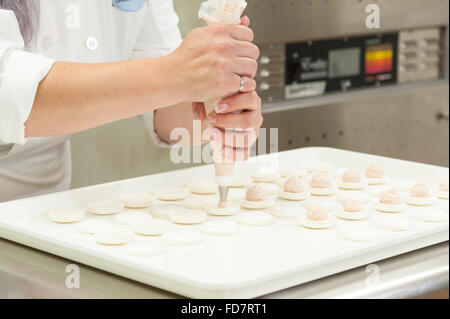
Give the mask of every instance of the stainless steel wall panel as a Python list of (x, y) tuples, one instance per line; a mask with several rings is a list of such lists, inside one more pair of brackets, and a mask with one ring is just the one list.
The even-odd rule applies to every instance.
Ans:
[[(396, 31), (404, 29), (434, 26), (444, 26), (449, 24), (449, 0), (443, 0), (311, 0), (248, 0), (249, 5), (245, 13), (252, 19), (252, 27), (255, 31), (255, 39), (256, 43), (281, 42), (294, 42), (360, 34), (370, 34), (376, 32)], [(381, 19), (380, 29), (368, 29), (365, 24), (367, 15), (365, 8), (373, 2), (380, 7)]]
[(449, 88), (448, 84), (443, 83), (439, 85), (368, 97), (360, 96), (349, 101), (345, 101), (287, 111), (270, 113), (265, 115), (264, 127), (274, 127), (279, 128), (279, 143), (280, 150), (285, 150), (310, 146), (327, 146), (404, 159), (445, 166), (449, 166)]

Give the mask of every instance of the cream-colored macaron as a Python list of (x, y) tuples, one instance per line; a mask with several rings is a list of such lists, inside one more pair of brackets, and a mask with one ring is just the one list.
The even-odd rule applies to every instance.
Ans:
[(207, 218), (207, 214), (206, 212), (202, 210), (197, 210), (187, 209), (183, 211), (179, 211), (171, 212), (169, 216), (170, 220), (175, 223), (180, 224), (188, 225), (201, 223), (205, 221)]
[(449, 200), (449, 181), (447, 180), (440, 183), (439, 188), (438, 188), (436, 192), (436, 193), (439, 199)]
[(201, 244), (205, 240), (200, 232), (192, 230), (172, 230), (174, 231), (167, 232), (162, 235), (162, 239), (167, 245), (174, 246), (189, 246)]
[(181, 187), (165, 187), (167, 188), (163, 188), (155, 190), (154, 193), (156, 198), (163, 201), (179, 201), (184, 199), (188, 197), (190, 192), (186, 189)]
[(367, 217), (368, 217), (369, 213), (367, 208), (363, 206), (361, 202), (355, 199), (348, 199), (342, 202), (342, 209), (338, 210), (337, 214), (337, 218), (338, 217), (345, 220), (361, 220)]
[(313, 209), (315, 205), (319, 204), (323, 206), (325, 209), (327, 213), (335, 213), (341, 208), (341, 204), (338, 202), (332, 199), (325, 198), (323, 199), (311, 198), (302, 202), (303, 207), (308, 211)]
[(279, 186), (275, 183), (266, 183), (260, 182), (262, 183), (256, 183), (252, 185), (245, 190), (247, 190), (254, 186), (260, 187), (261, 189), (265, 190), (267, 196), (275, 198), (277, 195), (278, 197)]
[(344, 172), (339, 182), (339, 186), (341, 189), (350, 190), (359, 190), (364, 188), (368, 185), (367, 181), (363, 177), (362, 173), (355, 169), (349, 169)]
[(152, 196), (146, 193), (128, 193), (130, 194), (125, 194), (120, 196), (120, 200), (124, 205), (125, 207), (138, 209), (139, 208), (145, 208), (151, 205), (151, 204), (153, 200)]
[(208, 207), (215, 205), (217, 206), (218, 204), (218, 199), (208, 196), (193, 195), (186, 198), (183, 202), (184, 206), (185, 206), (190, 209), (196, 209), (205, 210), (207, 206)]
[(334, 226), (336, 222), (336, 218), (333, 216), (328, 214), (327, 208), (321, 203), (317, 201), (313, 201), (315, 202), (307, 208), (306, 214), (302, 215), (300, 219), (302, 226), (306, 228), (317, 229), (323, 229), (330, 228)]
[(366, 168), (365, 177), (369, 185), (378, 185), (385, 184), (386, 182), (385, 172), (384, 168), (381, 164), (377, 163), (372, 163), (374, 164), (371, 164)]
[(278, 195), (281, 199), (293, 201), (302, 201), (307, 199), (310, 198), (311, 194), (312, 193), (308, 190), (305, 191), (300, 193), (287, 192), (282, 190), (280, 190), (278, 194)]
[(402, 201), (400, 195), (395, 189), (391, 189), (391, 190), (385, 192), (381, 194), (379, 199), (376, 203), (376, 209), (381, 212), (392, 213), (396, 213), (400, 212), (404, 210), (405, 206)]
[(120, 212), (124, 209), (124, 205), (121, 201), (117, 200), (104, 200), (100, 201), (94, 202), (88, 204), (87, 206), (89, 214), (90, 213), (96, 215), (111, 215), (116, 214)]
[(327, 219), (318, 221), (316, 220), (312, 220), (308, 218), (303, 216), (301, 219), (301, 225), (306, 228), (313, 229), (327, 229), (333, 227), (336, 223), (336, 217), (330, 215)]
[(205, 210), (211, 215), (216, 216), (230, 216), (235, 215), (239, 212), (240, 208), (240, 207), (239, 203), (233, 202), (227, 202), (225, 206), (221, 207), (217, 205), (219, 204), (217, 203), (211, 205), (205, 206)]
[(214, 180), (195, 180), (197, 181), (193, 181), (188, 184), (188, 188), (191, 193), (205, 195), (210, 194), (214, 194), (218, 191), (218, 187)]
[(82, 208), (76, 207), (74, 208), (54, 208), (49, 210), (48, 212), (48, 216), (50, 220), (56, 223), (75, 223), (80, 221), (84, 219), (85, 215), (85, 210)]
[(148, 210), (151, 215), (156, 218), (165, 219), (169, 219), (170, 212), (183, 211), (186, 209), (181, 205), (179, 204), (169, 203), (156, 203), (158, 204), (153, 204)]
[(274, 199), (271, 198), (260, 201), (250, 201), (245, 199), (240, 202), (240, 206), (243, 208), (251, 210), (261, 210), (266, 209), (272, 207), (274, 203)]
[(161, 219), (153, 218), (149, 216), (146, 218), (144, 218), (138, 221), (133, 222), (132, 227), (135, 233), (145, 236), (156, 236), (160, 235), (169, 230), (171, 226), (170, 222)]
[(313, 176), (311, 180), (310, 187), (310, 191), (312, 195), (319, 196), (330, 196), (336, 194), (337, 190), (337, 188), (334, 183), (332, 178), (331, 175), (327, 174), (320, 173)]
[(258, 185), (255, 185), (247, 189), (245, 198), (240, 203), (241, 207), (248, 209), (258, 210), (261, 209), (265, 209), (270, 207), (274, 204), (274, 200), (269, 194), (267, 190)]
[(95, 234), (95, 239), (99, 244), (108, 245), (122, 245), (126, 244), (130, 242), (134, 239), (134, 235), (132, 229), (128, 226), (124, 226), (115, 225), (107, 227), (98, 230)]
[(308, 199), (311, 195), (311, 194), (305, 182), (297, 177), (295, 176), (290, 178), (284, 183), (283, 188), (279, 191), (278, 196), (283, 199), (287, 200), (296, 201), (300, 201)]
[(417, 183), (412, 187), (410, 191), (405, 197), (405, 202), (410, 205), (415, 206), (429, 206), (434, 204), (437, 200), (437, 198), (433, 195), (431, 193), (428, 187), (423, 183)]

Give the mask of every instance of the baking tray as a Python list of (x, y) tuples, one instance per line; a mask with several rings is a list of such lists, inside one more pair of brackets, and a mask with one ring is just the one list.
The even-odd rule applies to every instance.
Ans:
[[(298, 219), (277, 219), (273, 225), (260, 227), (240, 225), (240, 234), (225, 238), (206, 236), (203, 244), (190, 247), (166, 247), (166, 254), (149, 258), (132, 257), (125, 254), (122, 247), (96, 245), (94, 237), (78, 233), (73, 224), (63, 225), (50, 222), (45, 213), (51, 207), (83, 206), (92, 201), (115, 197), (128, 192), (151, 192), (160, 187), (186, 184), (192, 180), (213, 177), (213, 167), (208, 165), (164, 173), (8, 202), (0, 203), (0, 237), (159, 288), (191, 298), (252, 298), (297, 285), (445, 241), (450, 237), (448, 221), (437, 223), (426, 223), (419, 220), (409, 210), (405, 213), (414, 227), (408, 231), (400, 232), (378, 229), (381, 237), (378, 241), (367, 243), (349, 241), (342, 236), (342, 232), (351, 222), (338, 220), (336, 227), (326, 230), (312, 230), (300, 227)], [(395, 179), (417, 179), (436, 186), (450, 174), (446, 168), (329, 148), (304, 148), (258, 157), (236, 166), (237, 174), (248, 174), (268, 166), (291, 167), (313, 162), (332, 162), (338, 168), (358, 167), (362, 168), (375, 161), (384, 165), (389, 176)], [(159, 237), (147, 238), (137, 236), (137, 240), (150, 241), (161, 241)], [(372, 216), (365, 223), (372, 226)], [(448, 200), (440, 203), (448, 206)], [(198, 226), (174, 226), (180, 228)]]

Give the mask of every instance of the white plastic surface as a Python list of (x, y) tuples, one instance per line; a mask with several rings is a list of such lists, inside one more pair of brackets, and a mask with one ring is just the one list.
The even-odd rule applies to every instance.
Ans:
[[(202, 244), (186, 247), (165, 246), (165, 254), (147, 258), (128, 256), (123, 248), (96, 244), (94, 236), (78, 233), (76, 224), (57, 224), (48, 220), (46, 213), (50, 208), (80, 206), (85, 208), (88, 203), (105, 198), (117, 198), (122, 194), (137, 192), (151, 192), (158, 188), (176, 185), (184, 185), (193, 179), (214, 177), (214, 166), (204, 166), (176, 171), (9, 202), (0, 203), (0, 233), (1, 237), (138, 281), (188, 297), (199, 298), (247, 298), (259, 296), (414, 250), (448, 240), (449, 236), (448, 220), (441, 222), (423, 222), (416, 217), (417, 209), (412, 210), (408, 207), (400, 214), (411, 222), (412, 229), (400, 232), (379, 228), (379, 239), (368, 242), (356, 242), (345, 238), (342, 233), (348, 225), (357, 226), (353, 221), (338, 220), (334, 228), (322, 230), (307, 229), (300, 226), (299, 218), (276, 218), (273, 224), (266, 226), (239, 225), (239, 233), (233, 236), (221, 238), (205, 235)], [(336, 168), (352, 166), (362, 169), (368, 164), (375, 161), (383, 164), (389, 177), (397, 179), (419, 179), (431, 185), (438, 185), (443, 177), (448, 176), (449, 170), (445, 168), (327, 148), (305, 148), (277, 154), (281, 168), (316, 162), (332, 162)], [(252, 158), (249, 163), (237, 164), (235, 173), (246, 175), (258, 172), (258, 166)], [(136, 235), (134, 242), (146, 241), (154, 243), (164, 243), (160, 237), (148, 238)], [(360, 223), (362, 227), (373, 226), (376, 212), (371, 210), (371, 216)], [(173, 225), (171, 230), (186, 229), (200, 231), (201, 224), (190, 226)], [(234, 221), (236, 216), (222, 217), (208, 216), (208, 220), (223, 220)], [(113, 222), (113, 216), (89, 216), (88, 219), (98, 219)], [(448, 201), (440, 200), (439, 205), (448, 205)], [(418, 208), (427, 210), (433, 207)], [(368, 207), (373, 207), (373, 201)]]

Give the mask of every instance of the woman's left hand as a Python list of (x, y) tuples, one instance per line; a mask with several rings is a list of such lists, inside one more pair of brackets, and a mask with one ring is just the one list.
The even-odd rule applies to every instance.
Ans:
[(255, 91), (246, 93), (239, 93), (220, 102), (218, 108), (219, 113), (215, 112), (206, 117), (205, 110), (203, 103), (194, 103), (194, 118), (198, 120), (202, 120), (206, 119), (211, 127), (205, 131), (204, 136), (208, 141), (219, 141), (223, 146), (223, 153), (226, 158), (235, 161), (245, 161), (250, 156), (250, 148), (257, 141), (259, 130), (263, 122), (261, 107), (261, 99)]

